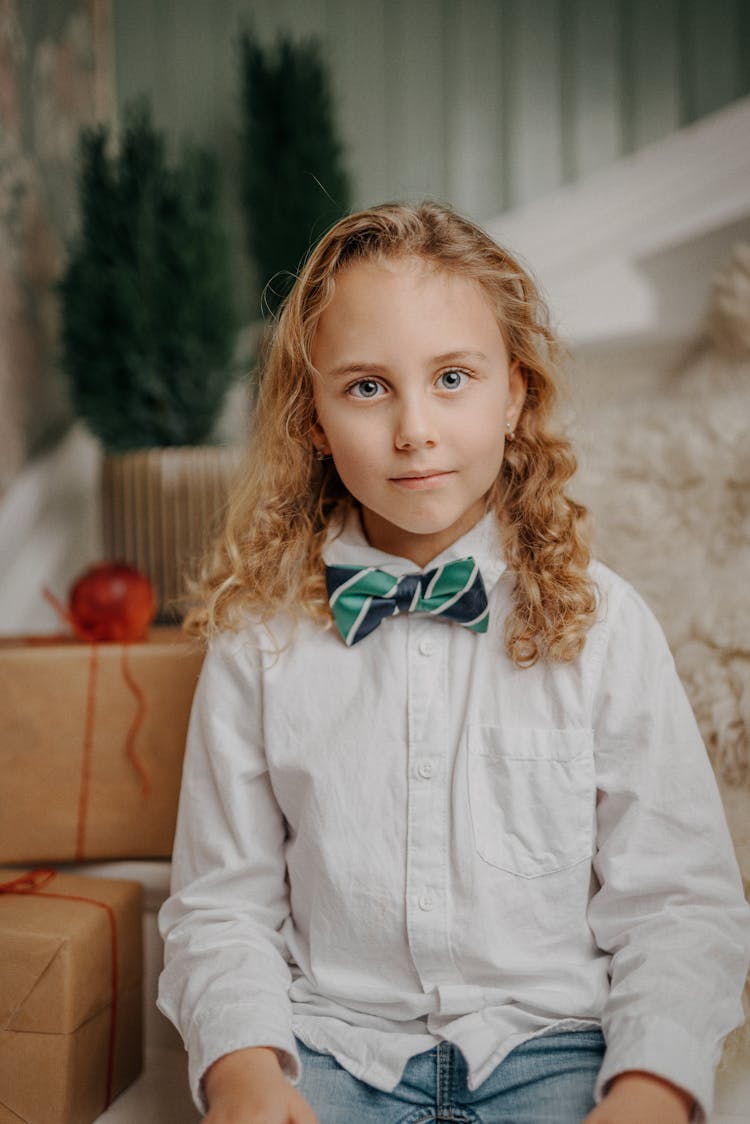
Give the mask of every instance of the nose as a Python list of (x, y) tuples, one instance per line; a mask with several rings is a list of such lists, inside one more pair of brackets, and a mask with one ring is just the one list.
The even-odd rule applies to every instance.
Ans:
[(438, 442), (437, 426), (428, 402), (422, 396), (412, 395), (400, 402), (396, 420), (394, 439), (395, 447), (400, 450), (434, 447)]

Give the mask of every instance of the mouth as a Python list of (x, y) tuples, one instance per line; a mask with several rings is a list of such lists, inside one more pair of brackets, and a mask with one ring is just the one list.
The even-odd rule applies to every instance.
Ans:
[(397, 477), (390, 478), (392, 484), (409, 490), (416, 490), (427, 489), (439, 486), (445, 482), (454, 474), (453, 470), (434, 469), (430, 470), (405, 473)]

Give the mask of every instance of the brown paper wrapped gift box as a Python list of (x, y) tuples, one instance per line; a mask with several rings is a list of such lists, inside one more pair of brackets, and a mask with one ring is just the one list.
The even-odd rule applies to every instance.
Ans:
[(118, 644), (91, 645), (62, 638), (2, 639), (0, 646), (0, 862), (17, 863), (113, 858), (169, 857), (171, 852), (189, 711), (203, 657), (201, 649), (184, 638), (179, 629), (154, 629), (147, 640), (125, 646)]
[(142, 1067), (142, 891), (138, 882), (42, 872), (19, 879), (19, 870), (0, 870), (0, 1124), (90, 1124), (116, 1095), (135, 1079)]

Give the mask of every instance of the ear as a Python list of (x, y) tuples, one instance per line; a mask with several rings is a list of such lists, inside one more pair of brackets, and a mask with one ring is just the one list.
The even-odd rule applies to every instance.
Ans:
[(312, 425), (311, 432), (313, 445), (316, 451), (319, 455), (326, 456), (330, 455), (330, 447), (324, 431), (317, 419)]
[(509, 391), (506, 409), (506, 422), (510, 423), (511, 428), (515, 429), (524, 404), (527, 388), (527, 377), (521, 366), (520, 362), (517, 358), (510, 366), (508, 379), (509, 385)]

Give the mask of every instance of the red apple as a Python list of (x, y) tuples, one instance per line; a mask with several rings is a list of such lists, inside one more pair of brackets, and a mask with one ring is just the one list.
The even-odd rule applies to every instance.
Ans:
[[(78, 639), (89, 642), (133, 642), (144, 638), (155, 615), (156, 606), (153, 586), (147, 577), (134, 568), (123, 563), (106, 562), (93, 566), (77, 579), (71, 589), (68, 610), (57, 605)], [(57, 600), (47, 594), (53, 605)]]

